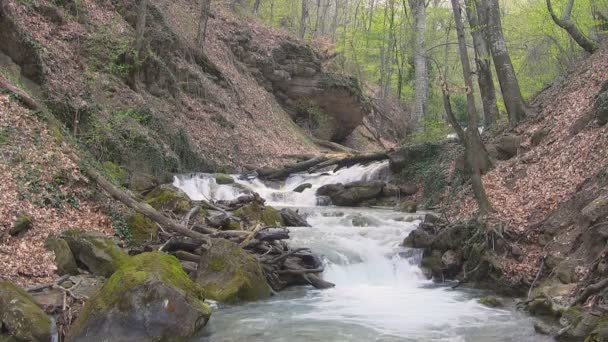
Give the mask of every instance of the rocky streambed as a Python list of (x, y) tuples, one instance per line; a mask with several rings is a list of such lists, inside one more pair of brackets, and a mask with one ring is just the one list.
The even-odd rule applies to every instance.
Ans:
[[(198, 341), (455, 341), (539, 341), (545, 338), (535, 333), (532, 323), (526, 316), (509, 307), (497, 307), (499, 300), (480, 300), (484, 293), (445, 286), (443, 275), (451, 275), (450, 264), (462, 268), (458, 254), (449, 255), (450, 245), (441, 254), (424, 252), (420, 231), (441, 227), (435, 216), (397, 210), (327, 206), (332, 201), (349, 200), (348, 204), (388, 203), (404, 190), (386, 185), (386, 163), (378, 162), (365, 166), (357, 165), (331, 173), (296, 174), (283, 181), (267, 185), (256, 178), (197, 174), (177, 177), (173, 185), (163, 185), (145, 195), (142, 202), (158, 211), (174, 225), (187, 227), (186, 236), (165, 228), (145, 215), (137, 214), (130, 220), (131, 238), (136, 247), (128, 247), (110, 238), (73, 230), (48, 239), (48, 247), (55, 251), (59, 272), (64, 274), (56, 283), (23, 291), (7, 283), (0, 284), (0, 301), (12, 304), (0, 307), (1, 336), (41, 341), (65, 335), (69, 341), (137, 341), (183, 339)], [(409, 202), (400, 209), (416, 210)], [(445, 243), (458, 241), (455, 237), (448, 237)], [(28, 328), (40, 323), (38, 330)], [(51, 316), (57, 320), (57, 331)]]

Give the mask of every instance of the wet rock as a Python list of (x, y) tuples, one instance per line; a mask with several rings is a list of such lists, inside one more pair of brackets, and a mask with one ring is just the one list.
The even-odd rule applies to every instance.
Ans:
[(403, 200), (399, 205), (399, 210), (403, 212), (410, 213), (415, 213), (417, 209), (417, 204), (415, 201), (411, 200)]
[(24, 232), (28, 230), (32, 227), (33, 222), (32, 217), (28, 214), (24, 213), (20, 215), (19, 216), (14, 223), (12, 228), (8, 231), (11, 236), (15, 236)]
[(223, 239), (213, 239), (211, 247), (202, 254), (196, 276), (196, 282), (204, 288), (206, 294), (209, 298), (223, 302), (229, 302), (248, 301), (262, 299), (270, 296), (271, 291), (261, 267), (257, 259), (253, 256), (234, 243)]
[(388, 184), (383, 188), (382, 196), (388, 197), (401, 196), (410, 196), (416, 194), (418, 191), (418, 187), (414, 184), (405, 184), (397, 186), (392, 184)]
[(216, 174), (215, 173), (214, 178), (217, 184), (224, 185), (231, 184), (235, 183), (234, 179), (230, 176), (225, 174)]
[(302, 184), (293, 189), (293, 192), (301, 193), (305, 190), (311, 188), (312, 188), (312, 184), (308, 183), (303, 183), (305, 184)]
[(123, 262), (127, 260), (128, 255), (116, 245), (112, 239), (101, 234), (95, 233), (83, 232), (75, 229), (64, 232), (61, 236), (67, 243), (73, 255), (77, 262), (87, 268), (92, 274), (109, 277), (120, 267)]
[(25, 291), (12, 283), (4, 281), (0, 283), (0, 340), (17, 341), (37, 341), (44, 342), (51, 341), (54, 331), (54, 326), (51, 319), (47, 316), (41, 308), (35, 304), (30, 295)]
[(347, 217), (346, 216), (346, 220), (350, 220), (352, 225), (355, 227), (357, 227), (379, 226), (380, 222), (377, 220), (373, 218), (359, 214), (355, 214), (357, 215), (351, 215)]
[(596, 340), (584, 338), (594, 334), (592, 333), (601, 325), (600, 316), (595, 315), (585, 311), (581, 311), (579, 316), (575, 320), (570, 323), (571, 327), (566, 330), (560, 337), (561, 339), (568, 340), (581, 340), (585, 339), (586, 342), (593, 341), (606, 341), (604, 340)]
[(356, 182), (345, 185), (341, 184), (333, 184), (325, 185), (319, 188), (316, 193), (317, 196), (326, 196), (330, 197), (332, 204), (340, 206), (355, 206), (363, 202), (380, 196), (384, 187), (384, 182), (378, 181), (373, 181), (371, 182)]
[(551, 336), (553, 336), (557, 334), (558, 330), (557, 328), (551, 325), (539, 320), (535, 320), (533, 323), (534, 330), (539, 334)]
[(435, 256), (424, 257), (421, 261), (421, 267), (426, 270), (427, 275), (431, 275), (433, 278), (440, 279), (443, 277), (444, 266), (440, 258)]
[(182, 269), (178, 260), (172, 256), (158, 252), (149, 252), (132, 257), (119, 268), (105, 284), (86, 304), (69, 333), (67, 341), (142, 341), (177, 340), (189, 338), (202, 329), (211, 315), (210, 309), (203, 301), (203, 290), (192, 281)]
[(481, 304), (485, 306), (494, 308), (498, 307), (502, 307), (505, 305), (504, 304), (500, 298), (493, 296), (484, 296), (486, 297), (482, 297), (477, 301)]
[(540, 296), (535, 298), (529, 303), (528, 302), (527, 308), (530, 313), (534, 315), (560, 317), (560, 312), (559, 308), (555, 306), (551, 299), (547, 297)]
[(423, 230), (419, 229), (414, 229), (416, 230), (411, 231), (409, 235), (404, 239), (403, 246), (411, 248), (429, 248), (434, 238), (430, 234)]
[(311, 227), (308, 223), (298, 212), (288, 208), (284, 208), (279, 211), (281, 216), (284, 226), (291, 227)]
[(77, 264), (75, 259), (67, 242), (63, 239), (50, 235), (45, 241), (45, 248), (48, 250), (53, 252), (55, 256), (55, 263), (57, 267), (57, 273), (61, 275), (68, 274), (75, 275), (79, 273)]
[(184, 215), (193, 207), (188, 196), (181, 190), (170, 184), (164, 184), (157, 187), (153, 190), (145, 197), (144, 202), (150, 205), (157, 210), (167, 212), (171, 212), (177, 215)]
[(462, 255), (458, 252), (451, 250), (447, 250), (449, 251), (444, 252), (440, 259), (445, 267), (444, 268), (447, 273), (451, 275), (455, 275), (460, 269), (462, 265)]
[(469, 231), (469, 227), (462, 224), (455, 224), (441, 229), (431, 244), (431, 248), (438, 250), (443, 252), (449, 250), (455, 250), (459, 249), (462, 245), (466, 237), (468, 237)]
[(255, 201), (254, 201), (238, 209), (234, 213), (234, 215), (243, 219), (252, 224), (260, 223), (266, 226), (279, 226), (283, 224), (282, 218), (279, 212), (275, 209), (269, 206), (265, 206)]

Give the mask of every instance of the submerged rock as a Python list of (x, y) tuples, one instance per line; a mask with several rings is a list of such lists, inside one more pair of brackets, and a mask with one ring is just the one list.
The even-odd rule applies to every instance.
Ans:
[(308, 223), (298, 212), (288, 208), (284, 208), (279, 211), (281, 216), (284, 226), (291, 227), (311, 227)]
[(403, 246), (411, 248), (428, 248), (432, 244), (433, 238), (429, 233), (421, 229), (416, 229), (411, 231), (409, 235), (404, 239)]
[(498, 307), (502, 307), (505, 305), (504, 304), (500, 298), (493, 296), (487, 296), (479, 298), (478, 302), (483, 305), (486, 306), (494, 308)]
[(303, 183), (305, 184), (302, 184), (293, 189), (293, 193), (294, 192), (302, 193), (305, 190), (311, 188), (312, 188), (312, 184), (308, 183)]
[(385, 183), (380, 181), (374, 181), (370, 182), (356, 182), (344, 185), (342, 184), (333, 184), (325, 185), (319, 188), (316, 193), (317, 196), (328, 196), (333, 204), (339, 206), (355, 206), (367, 200), (376, 198), (382, 194)]
[(69, 334), (67, 341), (156, 341), (181, 340), (192, 336), (205, 326), (211, 314), (210, 309), (204, 302), (202, 289), (189, 278), (175, 257), (158, 252), (149, 252), (132, 257), (119, 268), (105, 284), (86, 304)]
[(235, 181), (231, 176), (224, 174), (215, 174), (214, 177), (217, 184), (224, 185), (231, 184), (235, 183)]
[(44, 312), (40, 307), (35, 304), (31, 297), (27, 292), (10, 282), (0, 282), (0, 341), (37, 341), (44, 342), (51, 341), (54, 331), (54, 325), (51, 319)]
[(220, 239), (213, 239), (211, 247), (202, 254), (196, 276), (196, 282), (205, 289), (205, 293), (209, 298), (223, 302), (251, 301), (265, 298), (270, 296), (271, 290), (267, 282), (263, 271), (260, 264), (256, 258), (231, 241)]
[(77, 262), (85, 266), (92, 274), (109, 277), (128, 259), (128, 255), (114, 243), (113, 239), (98, 233), (83, 232), (75, 229), (66, 231), (62, 234), (61, 238), (65, 240)]
[(234, 212), (236, 216), (246, 220), (250, 223), (259, 223), (263, 224), (267, 226), (272, 226), (277, 225), (279, 226), (283, 224), (282, 218), (277, 210), (269, 206), (265, 206), (254, 201), (240, 208)]

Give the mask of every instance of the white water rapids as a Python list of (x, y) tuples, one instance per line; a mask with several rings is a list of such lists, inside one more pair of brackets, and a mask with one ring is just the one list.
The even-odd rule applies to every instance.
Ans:
[[(366, 166), (353, 166), (331, 174), (293, 175), (283, 183), (270, 186), (258, 180), (239, 180), (234, 185), (217, 185), (213, 177), (205, 174), (177, 176), (173, 184), (184, 190), (192, 199), (231, 199), (247, 191), (257, 191), (271, 206), (296, 206), (312, 226), (311, 228), (290, 228), (290, 244), (295, 247), (304, 246), (323, 257), (326, 265), (323, 278), (336, 284), (335, 288), (321, 291), (308, 287), (291, 288), (266, 301), (223, 307), (216, 310), (199, 341), (227, 342), (238, 341), (283, 341), (287, 342), (342, 341), (545, 341), (544, 337), (536, 335), (529, 319), (513, 310), (491, 309), (478, 304), (477, 299), (481, 294), (473, 291), (457, 290), (434, 284), (423, 276), (418, 266), (420, 255), (418, 251), (398, 246), (403, 240), (420, 222), (419, 217), (388, 210), (364, 208), (317, 207), (316, 189), (325, 184), (344, 183), (388, 177), (387, 163), (374, 163)], [(313, 186), (300, 194), (292, 191), (297, 185), (309, 183)], [(364, 227), (353, 226), (352, 219), (363, 217), (368, 224)]]

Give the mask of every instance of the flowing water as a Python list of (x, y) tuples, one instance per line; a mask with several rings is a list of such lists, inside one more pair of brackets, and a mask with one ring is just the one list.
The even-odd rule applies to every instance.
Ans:
[[(238, 180), (236, 185), (217, 185), (212, 177), (202, 174), (176, 177), (174, 184), (182, 189), (193, 199), (230, 199), (248, 191), (256, 191), (271, 205), (297, 207), (313, 227), (307, 228), (290, 228), (291, 235), (290, 244), (295, 247), (304, 246), (322, 256), (326, 265), (323, 278), (336, 284), (335, 288), (321, 291), (308, 287), (291, 288), (268, 300), (249, 304), (221, 307), (216, 310), (199, 341), (227, 342), (238, 341), (281, 341), (292, 342), (337, 341), (545, 341), (543, 337), (535, 334), (531, 322), (526, 316), (512, 310), (492, 309), (478, 304), (477, 299), (481, 294), (475, 291), (457, 290), (434, 284), (423, 276), (418, 266), (421, 257), (419, 251), (400, 247), (400, 243), (420, 222), (420, 217), (382, 209), (330, 207), (316, 206), (319, 201), (314, 194), (321, 185), (386, 178), (388, 174), (386, 163), (375, 163), (365, 166), (354, 166), (331, 174), (293, 175), (282, 184), (266, 185), (258, 180)], [(313, 186), (301, 193), (293, 193), (293, 189), (304, 182)]]

